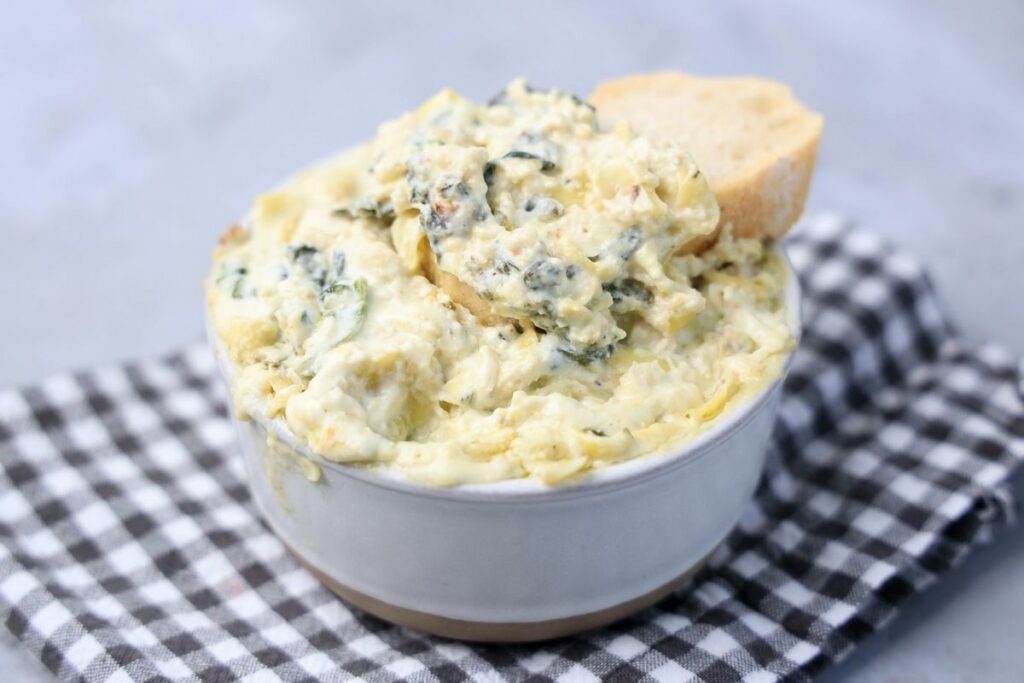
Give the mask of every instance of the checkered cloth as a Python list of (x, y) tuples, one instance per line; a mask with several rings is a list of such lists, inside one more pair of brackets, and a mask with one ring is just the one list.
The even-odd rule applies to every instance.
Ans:
[(786, 244), (805, 288), (805, 335), (788, 379), (765, 478), (737, 528), (695, 581), (656, 606), (610, 628), (537, 646), (477, 646), (433, 639), (365, 615), (335, 598), (294, 561), (259, 518), (249, 496), (211, 355), (200, 346), (161, 360), (54, 377), (34, 387), (0, 392), (0, 538), (0, 600), (5, 626), (59, 678), (91, 681), (298, 681), (363, 679), (374, 681), (618, 680), (751, 682), (807, 680), (888, 621), (903, 601), (952, 567), (1013, 511), (1005, 483), (1009, 472), (1024, 459), (1024, 414), (1017, 363), (997, 347), (968, 345), (951, 329), (920, 266), (871, 235), (827, 218), (807, 223)]

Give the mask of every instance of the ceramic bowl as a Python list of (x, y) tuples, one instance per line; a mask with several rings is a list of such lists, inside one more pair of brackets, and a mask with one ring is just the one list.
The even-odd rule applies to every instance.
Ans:
[[(690, 578), (734, 526), (759, 480), (779, 397), (782, 376), (749, 401), (720, 418), (715, 425), (677, 451), (640, 458), (595, 471), (568, 484), (548, 486), (529, 479), (437, 489), (409, 483), (401, 478), (322, 460), (298, 441), (281, 422), (260, 418), (236, 422), (252, 495), (268, 524), (296, 557), (333, 591), (356, 606), (383, 619), (430, 633), (464, 640), (514, 642), (549, 639), (607, 624), (656, 602)], [(799, 285), (788, 264), (786, 301), (794, 337), (799, 337)], [(232, 371), (222, 353), (217, 357), (227, 381)]]

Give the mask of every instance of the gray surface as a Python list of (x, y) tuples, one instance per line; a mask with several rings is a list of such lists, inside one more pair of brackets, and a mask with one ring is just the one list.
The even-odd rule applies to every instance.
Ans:
[[(1024, 353), (1024, 224), (1024, 125), (1024, 6), (1017, 2), (699, 3), (480, 3), (419, 5), (377, 4), (377, 9), (275, 2), (84, 3), (51, 0), (0, 7), (0, 225), (0, 320), (5, 321), (0, 384), (27, 382), (58, 370), (166, 351), (201, 337), (201, 280), (214, 236), (244, 210), (251, 197), (309, 161), (369, 136), (378, 121), (396, 115), (446, 84), (481, 99), (520, 73), (539, 85), (560, 85), (585, 93), (602, 78), (673, 66), (710, 74), (755, 73), (782, 78), (828, 121), (810, 208), (837, 210), (873, 226), (916, 252), (929, 264), (948, 307), (970, 337), (998, 340)], [(1024, 676), (1024, 529), (1016, 528), (907, 608), (891, 627), (822, 679), (828, 681), (1020, 681)], [(0, 639), (0, 669), (8, 680), (46, 680), (48, 675), (16, 647)]]

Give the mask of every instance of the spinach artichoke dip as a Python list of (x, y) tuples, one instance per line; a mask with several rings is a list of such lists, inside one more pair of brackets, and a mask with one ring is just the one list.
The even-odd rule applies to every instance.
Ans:
[(777, 377), (792, 343), (782, 299), (786, 272), (776, 253), (758, 241), (732, 239), (727, 227), (714, 246), (699, 255), (681, 254), (688, 241), (715, 232), (720, 211), (694, 161), (673, 144), (635, 135), (624, 125), (602, 132), (592, 107), (564, 91), (534, 91), (519, 80), (483, 107), (445, 90), (413, 112), (383, 125), (371, 142), (299, 174), (279, 189), (258, 199), (247, 220), (222, 236), (206, 286), (212, 333), (234, 369), (232, 392), (237, 413), (279, 419), (323, 459), (394, 472), (420, 484), (447, 486), (529, 477), (553, 484), (610, 464), (679, 447)]

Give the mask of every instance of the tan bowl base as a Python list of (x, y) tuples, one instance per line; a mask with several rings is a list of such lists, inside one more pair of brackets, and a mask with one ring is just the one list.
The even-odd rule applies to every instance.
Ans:
[(371, 614), (387, 621), (433, 635), (464, 641), (506, 643), (516, 643), (549, 640), (600, 627), (615, 622), (657, 602), (690, 580), (704, 565), (708, 556), (677, 577), (650, 592), (628, 601), (600, 610), (574, 616), (533, 622), (480, 622), (450, 618), (397, 606), (366, 595), (336, 581), (314, 566), (292, 547), (286, 545), (294, 556), (329, 589), (346, 601)]

